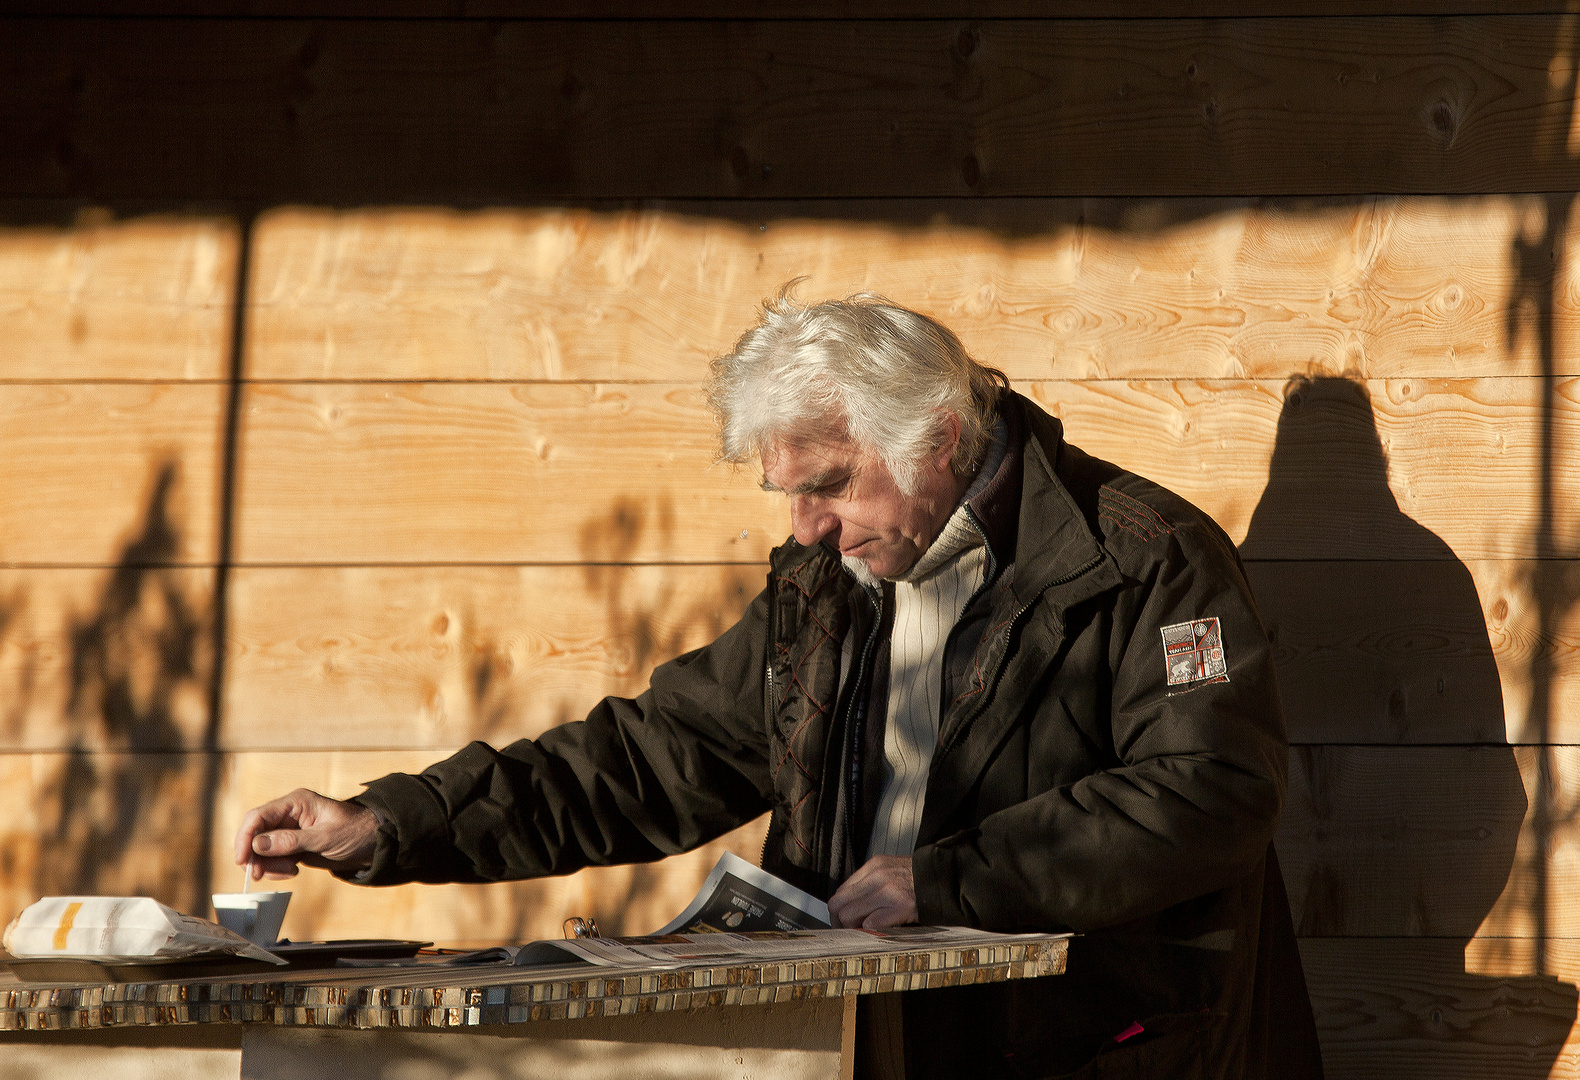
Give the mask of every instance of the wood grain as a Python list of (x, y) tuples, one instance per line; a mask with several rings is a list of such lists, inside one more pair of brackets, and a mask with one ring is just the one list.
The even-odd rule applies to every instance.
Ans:
[[(236, 557), (243, 562), (758, 562), (788, 532), (783, 502), (756, 490), (752, 469), (710, 468), (713, 421), (691, 385), (252, 385), (243, 399)], [(1540, 384), (1527, 379), (1404, 380), (1357, 385), (1345, 380), (1319, 381), (1287, 409), (1283, 384), (1253, 381), (1039, 382), (1023, 388), (1066, 421), (1072, 442), (1160, 481), (1212, 513), (1252, 559), (1571, 557), (1579, 528), (1576, 381), (1555, 387), (1551, 531), (1540, 535)], [(11, 385), (0, 387), (0, 562), (27, 564), (212, 561), (217, 453), (225, 388), (219, 385)]]
[(1508, 951), (1496, 942), (1580, 939), (1580, 825), (1580, 747), (1362, 747), (1329, 745), (1291, 748), (1289, 789), (1276, 841), (1298, 934), (1307, 938), (1361, 936), (1420, 936), (1484, 941), (1476, 947), (1489, 964)]
[[(1297, 930), (1303, 936), (1408, 935), (1471, 938), (1505, 894), (1529, 807), (1516, 752), (1510, 747), (1441, 748), (1315, 746), (1291, 750), (1290, 789), (1279, 828), (1278, 849)], [(1504, 906), (1498, 928), (1507, 937), (1529, 919), (1525, 906), (1514, 900)], [(1572, 771), (1571, 754), (1563, 762)]]
[(1572, 191), (1577, 167), (1568, 145), (1575, 80), (1560, 49), (1564, 15), (1461, 18), (1026, 21), (510, 22), (367, 20), (12, 20), (1, 30), (15, 57), (0, 85), (0, 142), (17, 149), (0, 166), (0, 196), (247, 198), (274, 203), (507, 205), (538, 198), (916, 195), (1201, 195)]
[[(1128, 4), (1120, 11), (1102, 0), (1067, 0), (1050, 12), (1048, 5), (1027, 0), (993, 0), (968, 4), (957, 0), (864, 0), (858, 3), (791, 3), (786, 0), (748, 0), (725, 4), (715, 0), (564, 0), (526, 5), (505, 0), (396, 0), (377, 3), (361, 0), (329, 5), (319, 0), (0, 0), (0, 15), (148, 17), (198, 16), (242, 18), (567, 19), (589, 18), (710, 19), (950, 18), (955, 19), (1031, 18), (1048, 20), (1082, 18), (1212, 18), (1278, 16), (1484, 15), (1489, 9), (1488, 0), (1331, 0), (1325, 3), (1306, 0), (1153, 0)], [(1499, 13), (1563, 14), (1569, 10), (1561, 0), (1498, 0)]]
[(765, 566), (592, 566), (581, 567), (248, 569), (238, 572), (233, 586), (231, 648), (223, 744), (228, 748), (411, 748), (459, 746), (476, 738), (500, 744), (536, 735), (567, 720), (580, 718), (605, 695), (635, 696), (644, 689), (653, 666), (706, 643), (733, 624), (764, 583)]
[(698, 389), (687, 386), (328, 384), (250, 386), (245, 395), (236, 557), (243, 562), (280, 563), (475, 561), (583, 563), (760, 561), (788, 532), (784, 500), (762, 492), (752, 468), (712, 467), (713, 422)]
[(1251, 562), (1246, 567), (1263, 618), (1273, 638), (1285, 715), (1291, 742), (1356, 744), (1580, 743), (1580, 575), (1580, 563), (1487, 560), (1415, 562), (1397, 561)]
[[(233, 584), (225, 743), (228, 748), (442, 746), (536, 735), (556, 722), (581, 717), (604, 695), (639, 693), (655, 664), (708, 642), (732, 622), (763, 582), (759, 566), (264, 568), (239, 570)], [(1536, 737), (1526, 724), (1534, 693), (1543, 693), (1554, 720), (1545, 740), (1580, 743), (1580, 609), (1571, 609), (1547, 637), (1537, 633), (1529, 563), (1454, 563), (1258, 563), (1250, 567), (1261, 610), (1277, 631), (1278, 671), (1290, 736), (1297, 743), (1503, 744)]]
[[(788, 531), (783, 502), (756, 490), (752, 469), (709, 468), (712, 422), (696, 389), (688, 386), (321, 384), (251, 386), (244, 399), (237, 556), (243, 563), (761, 561)], [(1285, 387), (1277, 382), (1039, 382), (1023, 388), (1065, 421), (1072, 442), (1171, 487), (1213, 515), (1252, 559), (1519, 558), (1566, 553), (1580, 527), (1579, 470), (1570, 463), (1577, 437), (1576, 381), (1556, 388), (1553, 536), (1536, 536), (1540, 508), (1539, 386), (1534, 380), (1319, 382), (1286, 404)]]
[[(255, 225), (245, 373), (259, 379), (454, 379), (693, 380), (753, 322), (757, 302), (799, 275), (806, 298), (877, 289), (956, 328), (975, 354), (1019, 378), (1262, 377), (1345, 372), (1371, 377), (1530, 374), (1540, 369), (1539, 340), (1519, 300), (1532, 285), (1554, 302), (1554, 334), (1567, 337), (1580, 324), (1567, 280), (1521, 282), (1512, 259), (1525, 233), (1548, 219), (1547, 200), (1527, 197), (1405, 198), (1312, 205), (1286, 200), (907, 200), (902, 221), (893, 203), (873, 201), (675, 204), (665, 211), (274, 211)], [(170, 379), (223, 377), (234, 280), (235, 228), (224, 221), (146, 216), (75, 227), (0, 229), (0, 326), (13, 346), (0, 357), (0, 378)], [(1576, 373), (1566, 349), (1556, 357), (1559, 372)]]
[(132, 565), (112, 568), (0, 569), (0, 751), (167, 751), (202, 747), (208, 723), (211, 676), (213, 569)]
[(44, 754), (0, 754), (0, 917), (8, 922), (22, 908), (45, 895), (146, 895), (184, 911), (198, 910), (194, 872), (204, 848), (202, 803), (204, 770), (201, 755), (176, 753), (94, 753), (84, 751)]
[[(762, 582), (761, 565), (584, 566), (254, 567), (232, 571), (223, 743), (228, 749), (445, 747), (478, 738), (504, 742), (582, 715), (606, 694), (637, 694), (656, 664), (711, 640), (735, 619)], [(1294, 744), (1442, 745), (1580, 742), (1580, 607), (1571, 606), (1545, 628), (1535, 587), (1541, 566), (1527, 562), (1274, 562), (1248, 565), (1262, 614), (1272, 629), (1288, 731)], [(0, 750), (196, 747), (205, 728), (213, 571), (205, 568), (0, 569)], [(1545, 732), (1535, 726), (1540, 704), (1550, 717)]]
[[(504, 742), (582, 715), (605, 694), (637, 694), (656, 664), (711, 640), (735, 619), (762, 582), (762, 566), (587, 566), (255, 567), (232, 572), (223, 743), (229, 750), (446, 747), (476, 738)], [(1543, 630), (1533, 586), (1540, 568), (1530, 562), (1344, 562), (1253, 562), (1248, 568), (1263, 616), (1272, 628), (1288, 731), (1294, 743), (1449, 744), (1580, 741), (1580, 607)], [(0, 569), (0, 748), (14, 750), (196, 747), (205, 731), (212, 571), (207, 569)], [(1548, 705), (1549, 730), (1537, 731), (1531, 718), (1538, 699)]]
[(1580, 516), (1571, 486), (1580, 476), (1574, 456), (1577, 383), (1565, 381), (1554, 388), (1551, 526), (1541, 530), (1541, 388), (1538, 380), (1492, 379), (1456, 381), (1320, 379), (1310, 383), (1156, 381), (1032, 383), (1022, 389), (1063, 420), (1072, 443), (1153, 479), (1193, 501), (1219, 522), (1248, 559), (1471, 559), (1574, 555)]
[(149, 215), (121, 221), (87, 213), (75, 227), (0, 228), (0, 364), (0, 379), (90, 379), (167, 381), (221, 378), (227, 376), (239, 230), (233, 221), (184, 215)]
[(225, 386), (216, 384), (58, 384), (0, 384), (0, 564), (128, 564), (213, 563), (217, 520), (218, 462), (224, 416)]
[[(675, 204), (663, 211), (278, 210), (259, 219), (255, 231), (246, 374), (257, 379), (491, 379), (698, 380), (756, 319), (756, 305), (793, 278), (805, 277), (798, 294), (809, 299), (873, 290), (938, 318), (959, 333), (973, 354), (1017, 378), (1260, 377), (1348, 373), (1367, 377), (1531, 374), (1541, 369), (1538, 341), (1519, 305), (1532, 283), (1551, 293), (1557, 336), (1580, 330), (1575, 291), (1561, 281), (1522, 282), (1512, 255), (1528, 229), (1547, 222), (1549, 206), (1541, 197), (1399, 198), (1310, 205), (1293, 201), (923, 200), (906, 208), (910, 221), (885, 222), (894, 206), (872, 201)], [(1556, 370), (1580, 374), (1568, 350), (1560, 351)]]
[(1321, 1037), (1325, 1071), (1328, 1078), (1384, 1078), (1388, 1080), (1441, 1080), (1447, 1078), (1517, 1080), (1572, 1079), (1580, 1075), (1580, 1041), (1573, 1032), (1580, 967), (1580, 949), (1574, 941), (1550, 942), (1554, 965), (1549, 973), (1467, 973), (1462, 943), (1448, 939), (1350, 939), (1304, 940), (1301, 950)]

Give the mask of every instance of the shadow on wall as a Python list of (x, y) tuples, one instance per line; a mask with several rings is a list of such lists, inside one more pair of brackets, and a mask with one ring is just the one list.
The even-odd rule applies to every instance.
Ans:
[[(634, 566), (646, 532), (657, 531), (661, 550), (674, 551), (675, 513), (666, 496), (650, 507), (636, 498), (619, 499), (608, 516), (586, 522), (580, 533), (580, 549), (586, 586), (592, 595), (601, 597), (619, 682), (614, 692), (633, 696), (646, 688), (653, 668), (692, 648), (709, 643), (735, 623), (762, 584), (764, 569), (758, 566), (724, 566), (712, 580), (690, 568)], [(710, 844), (707, 860), (692, 859), (696, 875), (677, 875), (662, 862), (596, 870), (592, 912), (604, 933), (642, 935), (664, 924), (686, 904), (717, 856)], [(683, 582), (707, 580), (704, 589), (689, 593)], [(657, 575), (651, 587), (638, 574)], [(562, 719), (576, 719), (567, 706)]]
[(618, 499), (608, 516), (587, 522), (581, 529), (580, 550), (588, 592), (602, 597), (610, 641), (618, 653), (614, 661), (621, 678), (617, 693), (634, 694), (645, 688), (653, 668), (689, 649), (711, 642), (738, 620), (762, 584), (764, 567), (734, 565), (719, 567), (717, 578), (689, 596), (681, 581), (702, 581), (703, 574), (690, 575), (684, 567), (658, 567), (659, 577), (650, 590), (636, 575), (637, 557), (646, 531), (659, 533), (659, 550), (674, 551), (675, 515), (668, 497), (661, 497), (651, 509), (630, 497)]
[(188, 582), (170, 565), (180, 549), (178, 526), (171, 516), (172, 495), (180, 477), (177, 462), (167, 461), (156, 470), (139, 533), (125, 544), (90, 614), (72, 621), (64, 759), (41, 794), (41, 846), (34, 876), (37, 895), (84, 894), (147, 895), (182, 910), (204, 910), (206, 896), (194, 907), (194, 871), (202, 846), (203, 769), (197, 755), (186, 753), (181, 712), (201, 711), (208, 692), (209, 637), (206, 606), (188, 594)]
[[(1564, 793), (1558, 775), (1553, 712), (1561, 629), (1580, 598), (1580, 545), (1557, 535), (1557, 477), (1561, 467), (1555, 416), (1557, 389), (1556, 291), (1563, 276), (1576, 196), (1557, 194), (1549, 196), (1541, 216), (1531, 215), (1512, 245), (1515, 285), (1507, 307), (1505, 331), (1511, 354), (1523, 333), (1532, 335), (1541, 365), (1538, 498), (1535, 555), (1525, 587), (1534, 609), (1536, 644), (1529, 665), (1529, 691), (1525, 725), (1519, 741), (1532, 744), (1536, 758), (1527, 875), (1532, 884), (1530, 915), (1535, 944), (1531, 967), (1541, 973), (1555, 966), (1549, 950), (1550, 926), (1551, 852), (1564, 830), (1580, 816), (1580, 808)], [(1564, 67), (1569, 73), (1569, 100), (1580, 72), (1571, 64)]]
[(1292, 745), (1290, 791), (1278, 842), (1330, 1076), (1367, 1075), (1379, 1043), (1411, 1051), (1389, 1061), (1399, 1075), (1434, 1078), (1454, 1073), (1467, 1054), (1481, 1054), (1490, 1076), (1547, 1078), (1576, 1017), (1577, 989), (1550, 977), (1485, 977), (1465, 972), (1464, 948), (1505, 890), (1528, 806), (1514, 751), (1506, 742), (1500, 682), (1472, 574), (1437, 536), (1399, 511), (1388, 484), (1387, 465), (1365, 384), (1342, 378), (1296, 379), (1288, 384), (1267, 485), (1241, 549), (1275, 648)]

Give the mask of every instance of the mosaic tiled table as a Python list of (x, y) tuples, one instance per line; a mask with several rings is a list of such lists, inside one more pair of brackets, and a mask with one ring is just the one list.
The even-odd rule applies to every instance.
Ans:
[[(626, 1075), (811, 1077), (849, 1075), (857, 996), (1056, 975), (1064, 972), (1067, 938), (1051, 935), (998, 945), (663, 968), (436, 966), (295, 970), (161, 982), (42, 984), (0, 980), (0, 1060), (23, 1064), (41, 1079), (53, 1075), (47, 1063), (70, 1057), (70, 1075), (84, 1075), (93, 1054), (132, 1049), (147, 1054), (187, 1048), (196, 1054), (181, 1075), (237, 1077), (333, 1076), (338, 1080), (383, 1077), (393, 1062), (420, 1057), (426, 1076), (549, 1074), (559, 1080)], [(434, 1039), (443, 1032), (468, 1038)]]

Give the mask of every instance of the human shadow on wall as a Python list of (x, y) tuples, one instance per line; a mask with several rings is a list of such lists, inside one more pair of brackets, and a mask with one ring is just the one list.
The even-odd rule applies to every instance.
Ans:
[(1506, 1080), (1547, 1078), (1576, 1016), (1577, 989), (1552, 977), (1487, 977), (1465, 972), (1464, 948), (1505, 890), (1528, 803), (1513, 750), (1506, 742), (1500, 681), (1472, 574), (1441, 539), (1400, 511), (1388, 483), (1387, 462), (1366, 386), (1349, 378), (1295, 378), (1287, 385), (1267, 485), (1240, 550), (1274, 646), (1291, 743), (1290, 790), (1277, 841), (1330, 1077), (1370, 1074), (1379, 1042), (1403, 1051), (1388, 1062), (1392, 1074), (1429, 1080), (1456, 1072), (1471, 1052)]
[(44, 788), (41, 827), (44, 837), (34, 876), (38, 895), (102, 894), (150, 896), (183, 910), (193, 910), (194, 870), (203, 843), (201, 771), (183, 749), (191, 714), (200, 713), (206, 693), (209, 643), (203, 602), (190, 595), (190, 581), (172, 565), (182, 545), (170, 503), (179, 479), (178, 464), (169, 460), (157, 468), (138, 533), (126, 542), (91, 611), (72, 619), (64, 762)]

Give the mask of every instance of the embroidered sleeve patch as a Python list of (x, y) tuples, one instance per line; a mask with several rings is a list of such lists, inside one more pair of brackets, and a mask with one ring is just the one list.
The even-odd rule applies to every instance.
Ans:
[(1161, 627), (1163, 641), (1168, 685), (1173, 686), (1205, 681), (1228, 681), (1226, 663), (1218, 618), (1212, 617)]

